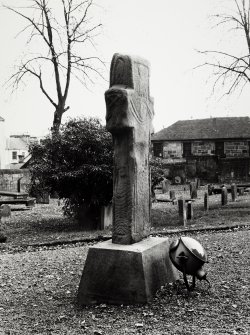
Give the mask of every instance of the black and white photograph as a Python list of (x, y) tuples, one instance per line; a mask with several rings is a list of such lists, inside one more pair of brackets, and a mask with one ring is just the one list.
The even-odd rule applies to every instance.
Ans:
[(0, 335), (250, 335), (250, 71), (250, 0), (197, 0), (185, 1), (155, 0), (0, 0), (0, 250)]

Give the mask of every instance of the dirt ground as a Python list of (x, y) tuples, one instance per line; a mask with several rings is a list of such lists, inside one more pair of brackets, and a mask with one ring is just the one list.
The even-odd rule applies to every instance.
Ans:
[[(154, 203), (152, 210), (152, 234), (174, 232), (169, 237), (171, 241), (183, 234), (193, 237), (199, 241), (207, 251), (209, 260), (205, 267), (212, 285), (209, 289), (206, 282), (198, 282), (196, 289), (192, 294), (188, 294), (181, 277), (177, 283), (167, 285), (160, 290), (154, 300), (146, 305), (124, 306), (102, 305), (85, 307), (77, 306), (76, 295), (89, 246), (94, 243), (77, 243), (48, 246), (45, 242), (73, 240), (101, 236), (110, 236), (111, 231), (86, 232), (70, 219), (64, 218), (56, 200), (52, 201), (50, 205), (37, 205), (31, 210), (15, 210), (4, 228), (8, 238), (7, 243), (0, 244), (0, 334), (102, 334), (151, 334), (155, 335), (164, 334), (205, 334), (250, 334), (250, 305), (249, 301), (250, 275), (250, 242), (250, 196), (246, 193), (235, 202), (229, 201), (228, 206), (221, 207), (220, 196), (210, 196), (210, 209), (207, 214), (203, 209), (203, 200), (204, 190), (201, 189), (194, 204), (194, 219), (189, 222), (187, 231), (179, 233), (175, 231), (183, 228), (179, 223), (177, 206), (170, 203)], [(223, 227), (233, 224), (234, 228), (218, 231), (214, 230), (199, 232), (191, 232), (188, 228)], [(177, 188), (178, 195), (188, 196), (188, 192)], [(157, 197), (169, 197), (158, 193)], [(45, 243), (39, 247), (38, 243)]]

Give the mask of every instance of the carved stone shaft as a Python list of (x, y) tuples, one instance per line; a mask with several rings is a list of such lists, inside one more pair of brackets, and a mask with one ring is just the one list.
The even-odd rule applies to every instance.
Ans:
[(110, 89), (105, 92), (106, 108), (106, 124), (107, 130), (111, 132), (113, 138), (114, 148), (114, 174), (113, 197), (113, 227), (112, 242), (120, 244), (130, 244), (140, 241), (150, 233), (150, 209), (151, 205), (150, 196), (149, 150), (150, 146), (150, 137), (152, 129), (153, 107), (153, 101), (149, 94), (149, 65), (147, 61), (137, 57), (115, 54), (112, 59), (110, 75)]

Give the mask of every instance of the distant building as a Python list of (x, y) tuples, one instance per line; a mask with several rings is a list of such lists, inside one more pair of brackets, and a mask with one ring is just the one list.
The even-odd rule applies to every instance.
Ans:
[(20, 135), (12, 135), (6, 140), (5, 157), (6, 164), (5, 168), (17, 169), (21, 168), (24, 163), (30, 158), (29, 152), (29, 148), (30, 144), (38, 142), (38, 141), (36, 137), (31, 137), (30, 135), (26, 134), (22, 134)]
[(4, 161), (5, 155), (5, 148), (6, 142), (4, 128), (4, 124), (5, 120), (0, 115), (0, 169), (2, 169), (5, 164), (5, 159)]
[[(179, 121), (167, 128), (163, 129), (152, 136), (153, 156), (159, 158), (164, 164), (169, 165), (169, 170), (174, 178), (178, 176), (183, 180), (195, 177), (207, 180), (223, 182), (235, 180), (250, 180), (250, 117), (222, 117), (220, 118), (215, 118)], [(172, 168), (175, 164), (175, 169)]]

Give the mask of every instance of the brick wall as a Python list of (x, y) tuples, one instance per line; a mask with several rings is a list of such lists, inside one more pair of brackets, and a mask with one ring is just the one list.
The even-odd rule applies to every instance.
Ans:
[(20, 180), (21, 192), (26, 192), (30, 181), (30, 174), (28, 169), (1, 169), (0, 172), (0, 190), (5, 191), (10, 191), (17, 192), (18, 190), (18, 180)]
[(232, 141), (228, 142), (224, 142), (224, 152), (227, 158), (228, 157), (248, 157), (249, 155), (249, 151), (248, 142), (246, 141)]

